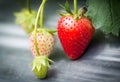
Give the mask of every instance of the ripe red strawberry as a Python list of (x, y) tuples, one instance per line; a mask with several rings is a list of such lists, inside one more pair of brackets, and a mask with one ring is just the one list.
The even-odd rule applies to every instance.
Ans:
[[(38, 39), (36, 39), (37, 41), (38, 51), (41, 53), (38, 55), (43, 56), (49, 56), (53, 48), (55, 42), (53, 34), (50, 33), (43, 29), (40, 29), (42, 30), (38, 30), (40, 31), (36, 33), (36, 37)], [(35, 43), (34, 36), (34, 31), (30, 36), (30, 47), (32, 52), (35, 58), (36, 57), (38, 56), (37, 52), (35, 48), (35, 44), (34, 41)]]
[(83, 53), (88, 45), (91, 39), (94, 32), (94, 29), (91, 22), (88, 18), (84, 17), (83, 16), (80, 20), (76, 20), (72, 17), (74, 16), (65, 16), (61, 18), (58, 23), (58, 34), (62, 45), (64, 49), (64, 50), (71, 59), (76, 59), (80, 57)]
[(84, 52), (90, 41), (93, 35), (95, 29), (94, 28), (91, 21), (89, 20), (91, 19), (89, 19), (83, 15), (85, 12), (84, 8), (81, 13), (79, 15), (75, 13), (73, 17), (73, 14), (69, 13), (69, 15), (65, 15), (61, 17), (58, 23), (58, 34), (59, 38), (64, 50), (69, 58), (75, 60), (73, 59), (78, 59)]

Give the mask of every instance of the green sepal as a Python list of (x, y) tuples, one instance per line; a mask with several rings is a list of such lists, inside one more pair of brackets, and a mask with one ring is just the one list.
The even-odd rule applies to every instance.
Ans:
[(21, 11), (13, 13), (15, 14), (13, 15), (17, 18), (15, 20), (16, 24), (20, 24), (23, 28), (25, 31), (26, 32), (29, 34), (30, 33), (33, 31), (36, 17), (37, 12), (33, 10), (32, 10), (30, 14), (29, 11), (26, 9), (22, 9)]
[(63, 10), (59, 10), (57, 11), (60, 16), (67, 16), (72, 14), (68, 13), (67, 13)]
[(58, 31), (53, 29), (52, 30), (48, 29), (46, 29), (48, 32), (54, 35), (57, 35), (55, 33)]
[(63, 10), (58, 10), (57, 13), (61, 16), (65, 16), (65, 13), (67, 13)]
[(32, 70), (35, 74), (37, 77), (37, 78), (44, 79), (47, 75), (48, 69), (50, 68), (50, 64), (52, 61), (52, 63), (54, 62), (47, 57), (45, 56), (39, 56), (35, 58), (34, 59), (31, 65), (32, 66)]
[[(63, 5), (59, 4), (61, 8), (62, 7), (65, 11), (66, 12), (70, 14), (70, 15), (74, 15), (73, 14), (70, 8), (70, 4), (69, 4), (68, 0), (66, 0), (65, 4)], [(62, 16), (66, 16), (66, 14), (62, 11), (63, 12), (59, 11), (59, 14)], [(63, 15), (63, 13), (64, 13), (64, 14)]]
[[(58, 31), (53, 29), (51, 30), (52, 29), (48, 29), (44, 27), (45, 28), (41, 28), (37, 29), (37, 32), (41, 32), (47, 35), (51, 34), (54, 35), (56, 35), (54, 34)], [(34, 31), (33, 30), (33, 32), (34, 32)]]
[(68, 1), (69, 0), (66, 0), (65, 5), (65, 10), (72, 15), (74, 14), (71, 12), (70, 5)]

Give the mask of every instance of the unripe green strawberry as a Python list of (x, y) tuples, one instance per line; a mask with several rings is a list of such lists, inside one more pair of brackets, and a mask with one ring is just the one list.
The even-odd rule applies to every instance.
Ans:
[(35, 74), (37, 77), (37, 78), (44, 79), (45, 78), (47, 73), (50, 66), (49, 63), (52, 62), (54, 62), (47, 57), (45, 56), (39, 56), (37, 57), (33, 60), (32, 66), (33, 68), (32, 69)]
[(42, 66), (41, 64), (40, 69), (36, 69), (38, 68), (36, 66), (34, 70), (33, 70), (35, 74), (37, 77), (38, 78), (42, 79), (45, 78), (48, 71), (48, 67), (47, 67), (43, 65)]
[[(48, 30), (43, 29), (39, 29), (41, 30), (38, 30), (36, 34), (36, 39), (37, 41), (38, 51), (41, 53), (38, 55), (43, 56), (49, 56), (51, 52), (53, 49), (54, 44), (55, 42), (53, 34), (52, 34), (48, 32), (46, 31)], [(30, 38), (30, 47), (34, 57), (38, 56), (37, 52), (35, 48), (35, 44), (34, 41), (35, 43), (34, 36), (34, 31), (30, 36), (29, 40)]]

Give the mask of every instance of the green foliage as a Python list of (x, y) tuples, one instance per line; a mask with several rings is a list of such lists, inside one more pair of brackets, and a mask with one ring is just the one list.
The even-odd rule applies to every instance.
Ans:
[(29, 33), (33, 30), (35, 23), (36, 16), (37, 12), (36, 11), (32, 11), (30, 14), (29, 11), (27, 9), (23, 9), (19, 12), (14, 13), (14, 14), (16, 18), (16, 20), (15, 20), (17, 24), (19, 24), (23, 26), (24, 30), (28, 33)]
[(95, 28), (97, 28), (101, 29), (104, 33), (109, 34), (107, 33), (112, 33), (114, 35), (118, 36), (120, 33), (119, 34), (120, 30), (120, 9), (119, 11), (120, 5), (120, 0), (88, 0), (87, 3), (88, 7), (88, 11), (87, 14), (92, 20)]

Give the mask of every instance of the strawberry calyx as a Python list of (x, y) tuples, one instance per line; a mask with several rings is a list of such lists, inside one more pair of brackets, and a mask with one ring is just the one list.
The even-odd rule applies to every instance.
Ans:
[(49, 33), (53, 35), (56, 35), (54, 34), (58, 31), (53, 29), (51, 30), (52, 29), (43, 28), (39, 28), (38, 30), (37, 28), (37, 33), (40, 32), (41, 32), (47, 35)]
[[(67, 13), (68, 14), (64, 13), (65, 14), (61, 13), (62, 11), (60, 11), (60, 15), (64, 16), (67, 15), (73, 15), (73, 12), (71, 11), (69, 2), (66, 0), (65, 4), (63, 5), (60, 4), (60, 5)], [(63, 11), (63, 12), (64, 12), (65, 11)]]
[(33, 31), (32, 34), (35, 35), (35, 33), (42, 33), (46, 35), (53, 34), (51, 35), (56, 35), (54, 34), (58, 31), (54, 29), (50, 30), (52, 29), (43, 28), (39, 28), (38, 27), (37, 32)]
[(32, 72), (33, 70), (35, 74), (38, 78), (42, 79), (46, 77), (47, 72), (50, 67), (50, 63), (52, 63), (54, 62), (47, 57), (45, 56), (39, 56), (35, 58), (34, 59), (31, 65), (32, 67)]
[[(86, 14), (85, 14), (87, 10), (87, 8), (85, 7), (83, 7), (79, 9), (77, 7), (77, 0), (74, 0), (74, 12), (71, 11), (69, 2), (67, 1), (69, 0), (66, 0), (65, 4), (63, 5), (65, 6), (61, 5), (60, 5), (65, 11), (66, 12), (62, 11), (59, 12), (61, 16), (74, 16), (74, 19), (79, 20), (82, 16), (86, 16)], [(62, 12), (62, 13), (61, 14), (61, 12)]]

